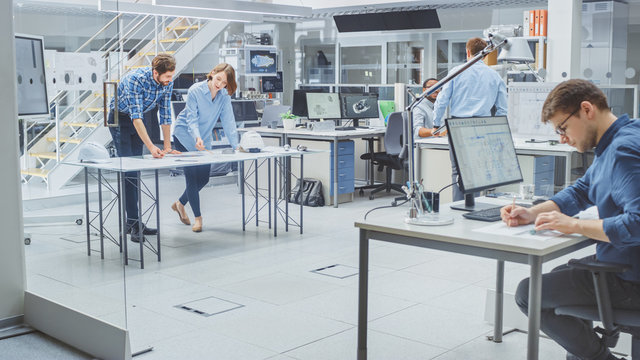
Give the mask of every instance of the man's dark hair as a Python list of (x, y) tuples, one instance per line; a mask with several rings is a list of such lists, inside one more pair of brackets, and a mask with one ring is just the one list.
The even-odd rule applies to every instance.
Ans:
[(422, 88), (425, 89), (427, 88), (427, 84), (428, 82), (433, 80), (437, 81), (437, 79), (435, 78), (429, 78), (425, 80), (422, 85)]
[(589, 81), (581, 79), (572, 79), (563, 82), (556, 86), (548, 95), (543, 105), (541, 116), (542, 123), (545, 123), (558, 112), (566, 113), (568, 114), (577, 110), (583, 101), (588, 101), (601, 110), (609, 109), (606, 96), (596, 85)]
[(176, 62), (175, 58), (171, 55), (167, 54), (158, 54), (152, 61), (152, 69), (156, 71), (160, 75), (166, 72), (170, 71), (174, 71), (176, 67)]

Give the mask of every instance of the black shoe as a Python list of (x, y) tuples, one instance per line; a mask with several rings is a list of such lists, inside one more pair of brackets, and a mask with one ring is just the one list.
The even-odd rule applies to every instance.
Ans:
[[(157, 229), (148, 227), (144, 224), (142, 224), (143, 234), (146, 235), (156, 235), (157, 233)], [(132, 228), (137, 234), (138, 230), (138, 224), (136, 223), (134, 224), (128, 224), (127, 227), (127, 232), (128, 234), (132, 234)]]
[(136, 243), (140, 243), (140, 239), (142, 238), (143, 243), (145, 240), (144, 235), (140, 236), (137, 231), (132, 232), (130, 237), (132, 242)]

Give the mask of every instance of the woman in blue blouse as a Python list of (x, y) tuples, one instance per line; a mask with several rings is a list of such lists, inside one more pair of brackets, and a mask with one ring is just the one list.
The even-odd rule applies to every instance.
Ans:
[[(208, 74), (206, 82), (200, 82), (191, 86), (188, 91), (185, 109), (178, 116), (175, 123), (174, 136), (174, 147), (180, 151), (203, 151), (212, 147), (212, 132), (216, 123), (220, 119), (226, 136), (232, 148), (236, 149), (238, 145), (238, 138), (230, 95), (234, 93), (237, 87), (234, 68), (228, 64), (220, 63)], [(196, 232), (202, 231), (202, 218), (200, 210), (200, 204), (199, 191), (209, 182), (210, 165), (184, 167), (186, 188), (180, 199), (171, 205), (172, 209), (178, 213), (181, 222), (187, 225), (191, 224), (184, 206), (189, 202), (195, 218), (192, 230)]]

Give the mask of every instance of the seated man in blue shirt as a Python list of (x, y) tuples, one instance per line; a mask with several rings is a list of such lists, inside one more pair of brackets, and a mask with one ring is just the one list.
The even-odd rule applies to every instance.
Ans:
[[(560, 136), (560, 141), (574, 147), (581, 153), (594, 148), (596, 156), (593, 163), (582, 178), (578, 179), (575, 184), (563, 190), (544, 203), (528, 208), (509, 205), (501, 209), (502, 220), (510, 226), (535, 223), (535, 230), (553, 229), (566, 234), (577, 233), (597, 241), (595, 258), (600, 261), (631, 265), (631, 270), (607, 278), (613, 308), (640, 309), (640, 142), (640, 121), (631, 119), (625, 114), (617, 118), (608, 108), (606, 96), (595, 85), (585, 80), (574, 79), (560, 83), (548, 96), (542, 108), (542, 122), (552, 122)], [(566, 359), (603, 360), (617, 359), (602, 342), (588, 322), (574, 317), (555, 314), (554, 308), (569, 305), (597, 305), (591, 272), (563, 265), (542, 276), (542, 290), (541, 329), (569, 352)], [(525, 279), (519, 284), (516, 294), (517, 305), (527, 314), (529, 279)], [(593, 205), (597, 206), (599, 219), (576, 219), (571, 216)]]
[[(434, 116), (433, 112), (434, 104), (441, 89), (441, 87), (419, 103), (413, 110), (413, 120), (414, 138), (416, 139), (433, 136), (434, 127), (433, 116)], [(423, 82), (422, 92), (423, 92), (437, 83), (439, 81), (434, 78), (429, 78)], [(441, 134), (441, 136), (445, 134)]]
[[(125, 75), (121, 80), (117, 88), (118, 102), (118, 119), (119, 127), (109, 127), (118, 156), (122, 157), (142, 155), (143, 145), (145, 145), (154, 158), (161, 158), (167, 153), (179, 153), (171, 148), (171, 138), (170, 134), (171, 118), (170, 102), (173, 85), (172, 79), (175, 73), (176, 62), (172, 55), (159, 54), (152, 61), (152, 67), (133, 70)], [(127, 232), (132, 234), (132, 241), (137, 242), (142, 238), (138, 232), (138, 172), (126, 172), (125, 177), (125, 184), (124, 188), (126, 201), (125, 208), (127, 219)], [(157, 109), (159, 109), (159, 123), (163, 132), (164, 150), (160, 150), (151, 140), (146, 129), (147, 117), (142, 114)], [(114, 100), (111, 100), (108, 123), (114, 123)], [(144, 225), (142, 227), (144, 235), (153, 235), (157, 233), (156, 228), (149, 228)]]

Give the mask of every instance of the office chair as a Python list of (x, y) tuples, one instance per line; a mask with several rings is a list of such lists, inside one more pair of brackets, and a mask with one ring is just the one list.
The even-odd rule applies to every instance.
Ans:
[(573, 259), (569, 261), (568, 265), (578, 269), (587, 270), (592, 272), (598, 306), (567, 306), (556, 308), (555, 313), (559, 315), (566, 315), (575, 317), (589, 321), (601, 321), (604, 328), (596, 327), (596, 331), (602, 335), (602, 341), (610, 348), (615, 347), (619, 338), (620, 332), (630, 333), (632, 337), (631, 360), (640, 360), (640, 310), (616, 309), (612, 308), (611, 302), (606, 280), (607, 273), (620, 273), (628, 270), (631, 266), (618, 264), (601, 262), (596, 260), (595, 257), (585, 259)]
[(386, 176), (385, 183), (374, 188), (370, 194), (369, 199), (373, 200), (375, 194), (384, 190), (388, 193), (392, 190), (394, 190), (404, 194), (401, 185), (392, 183), (392, 170), (404, 170), (404, 160), (399, 156), (403, 147), (403, 135), (404, 118), (402, 112), (394, 112), (389, 115), (388, 122), (384, 139), (385, 152), (372, 152), (361, 155), (361, 159), (372, 161), (374, 165), (379, 165), (379, 171), (386, 167)]

